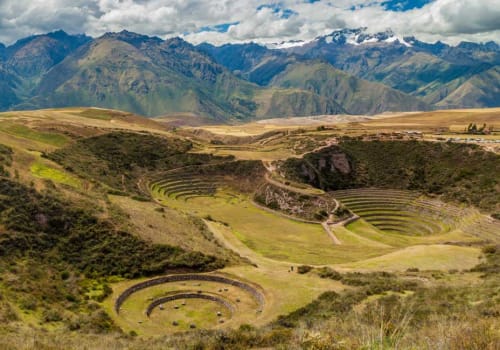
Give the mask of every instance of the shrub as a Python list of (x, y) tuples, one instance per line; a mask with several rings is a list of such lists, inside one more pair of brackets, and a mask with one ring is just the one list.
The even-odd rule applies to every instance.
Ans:
[(58, 310), (52, 309), (47, 309), (43, 311), (42, 316), (44, 322), (59, 322), (63, 320), (63, 318), (61, 314)]
[(340, 280), (342, 279), (342, 275), (338, 272), (328, 267), (323, 267), (318, 270), (318, 275), (322, 278), (328, 278), (334, 280)]
[[(457, 143), (450, 144), (418, 141), (376, 141), (368, 142), (347, 138), (343, 138), (341, 143), (306, 155), (301, 159), (291, 158), (283, 162), (280, 168), (285, 172), (286, 177), (296, 181), (304, 182), (325, 190), (333, 190), (366, 187), (409, 189), (417, 190), (427, 193), (442, 194), (446, 199), (473, 204), (486, 210), (495, 209), (498, 201), (498, 170), (500, 166), (500, 156), (474, 145)], [(341, 163), (342, 171), (330, 171), (340, 165), (332, 155), (342, 156), (346, 161)]]
[(493, 245), (489, 245), (482, 248), (482, 252), (485, 254), (495, 254), (497, 251), (497, 246)]
[[(40, 257), (49, 255), (68, 263), (88, 276), (95, 277), (116, 275), (131, 278), (148, 275), (165, 273), (170, 269), (189, 269), (197, 271), (205, 271), (224, 266), (224, 262), (213, 256), (208, 256), (198, 252), (190, 252), (174, 246), (151, 244), (127, 232), (117, 231), (113, 223), (99, 219), (87, 211), (73, 208), (71, 204), (62, 201), (50, 194), (41, 194), (24, 186), (6, 179), (0, 179), (0, 222), (11, 234), (0, 237), (0, 255), (9, 256), (23, 255), (28, 252), (32, 255)], [(70, 277), (63, 272), (61, 278)]]
[(301, 274), (305, 274), (311, 271), (314, 268), (311, 266), (306, 265), (302, 265), (297, 267), (297, 273)]
[(66, 280), (70, 277), (70, 273), (67, 271), (63, 271), (61, 274), (61, 278), (62, 280)]

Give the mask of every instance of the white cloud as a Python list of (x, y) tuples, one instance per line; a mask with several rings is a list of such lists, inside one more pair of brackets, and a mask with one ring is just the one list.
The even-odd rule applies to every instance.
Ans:
[[(109, 31), (119, 31), (125, 29), (145, 34), (166, 37), (180, 35), (193, 42), (210, 41), (219, 44), (227, 42), (255, 41), (260, 42), (275, 42), (294, 39), (310, 39), (343, 27), (368, 27), (372, 32), (389, 28), (402, 35), (415, 35), (418, 39), (431, 41), (440, 40), (453, 43), (463, 40), (480, 41), (494, 40), (500, 43), (500, 0), (437, 0), (421, 8), (405, 12), (392, 12), (384, 10), (379, 4), (382, 0), (343, 0), (333, 1), (323, 0), (310, 3), (304, 0), (261, 1), (255, 0), (75, 0), (0, 0), (0, 42), (10, 43), (24, 36), (60, 29), (73, 33), (87, 33), (95, 37)], [(238, 23), (230, 26), (226, 33), (199, 31), (204, 28), (225, 23)], [(297, 15), (284, 16), (285, 9), (292, 11)], [(262, 5), (274, 5), (274, 9), (269, 7), (257, 8)], [(281, 8), (281, 12), (276, 10), (277, 5)], [(354, 5), (357, 10), (350, 10)]]

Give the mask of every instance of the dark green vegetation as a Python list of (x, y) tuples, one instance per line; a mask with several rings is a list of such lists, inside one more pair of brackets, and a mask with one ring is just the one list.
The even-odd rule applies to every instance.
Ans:
[(63, 165), (66, 169), (86, 178), (99, 181), (117, 190), (128, 191), (138, 193), (137, 181), (147, 173), (172, 169), (191, 165), (204, 164), (214, 160), (223, 160), (227, 158), (206, 155), (187, 153), (192, 149), (192, 145), (189, 141), (172, 138), (163, 138), (147, 134), (141, 134), (121, 132), (110, 133), (80, 140), (73, 144), (45, 156)]
[(8, 147), (1, 144), (0, 145), (0, 176), (8, 176), (9, 174), (6, 168), (7, 167), (11, 165), (12, 159), (12, 149)]
[(0, 224), (2, 231), (0, 238), (0, 319), (5, 324), (19, 321), (26, 317), (35, 316), (42, 325), (60, 326), (75, 330), (106, 332), (116, 329), (112, 321), (95, 301), (101, 301), (112, 292), (107, 283), (112, 276), (135, 277), (160, 274), (170, 271), (205, 271), (223, 267), (225, 262), (217, 258), (171, 246), (148, 243), (129, 233), (118, 230), (110, 220), (96, 218), (95, 209), (86, 208), (59, 198), (56, 192), (40, 193), (33, 189), (6, 178), (0, 178)]
[(9, 233), (1, 236), (0, 255), (7, 257), (21, 257), (26, 255), (41, 259), (48, 257), (66, 262), (89, 276), (109, 276), (113, 275), (131, 277), (156, 274), (179, 268), (190, 268), (196, 270), (206, 270), (224, 265), (214, 257), (207, 257), (200, 253), (190, 253), (175, 247), (149, 244), (128, 233), (117, 231), (111, 222), (100, 220), (87, 210), (74, 208), (71, 204), (60, 200), (50, 193), (40, 194), (34, 190), (7, 179), (0, 179), (1, 207), (1, 223)]
[[(96, 301), (100, 302), (111, 293), (110, 279), (120, 277), (131, 278), (161, 274), (176, 271), (207, 271), (223, 267), (228, 262), (223, 259), (170, 245), (149, 243), (128, 232), (121, 230), (112, 218), (102, 218), (102, 208), (85, 202), (77, 203), (65, 198), (53, 185), (47, 190), (40, 192), (19, 182), (9, 177), (6, 167), (11, 166), (13, 151), (8, 147), (0, 145), (0, 231), (0, 319), (5, 324), (13, 324), (23, 321), (25, 317), (37, 319), (40, 325), (89, 332), (107, 332), (118, 329)], [(149, 135), (126, 133), (116, 133), (81, 140), (53, 154), (54, 159), (63, 159), (75, 167), (70, 169), (99, 184), (101, 180), (106, 184), (127, 190), (127, 184), (137, 192), (133, 177), (140, 173), (137, 169), (152, 170), (164, 166), (165, 159), (185, 152), (191, 148), (191, 143), (182, 140), (157, 138)], [(126, 179), (122, 179), (122, 174), (131, 174)], [(120, 226), (126, 218), (119, 217)], [(176, 161), (184, 163), (185, 159)]]
[(369, 114), (390, 111), (407, 111), (433, 108), (497, 106), (499, 98), (498, 73), (499, 55), (497, 46), (491, 44), (437, 48), (439, 52), (423, 45), (409, 48), (399, 43), (380, 42), (375, 44), (354, 46), (341, 42), (327, 43), (325, 37), (319, 38), (313, 44), (291, 50), (271, 50), (254, 44), (228, 45), (218, 48), (205, 44), (196, 47), (178, 38), (163, 40), (129, 32), (109, 33), (95, 39), (80, 35), (75, 36), (60, 31), (26, 38), (4, 49), (0, 57), (0, 109), (28, 109), (76, 106), (95, 106), (120, 109), (148, 116), (156, 116), (181, 112), (200, 117), (204, 120), (223, 122), (256, 118), (351, 113)]
[[(193, 349), (239, 349), (262, 348), (293, 349), (434, 349), (437, 344), (444, 349), (456, 350), (467, 349), (497, 349), (500, 345), (498, 330), (500, 312), (498, 290), (499, 277), (498, 272), (499, 247), (491, 247), (484, 250), (486, 261), (479, 270), (490, 270), (490, 274), (484, 274), (471, 286), (469, 278), (478, 274), (474, 271), (444, 273), (436, 271), (418, 271), (418, 269), (396, 274), (384, 272), (366, 273), (340, 273), (329, 268), (305, 269), (299, 273), (318, 274), (321, 278), (338, 280), (352, 288), (339, 293), (327, 292), (311, 303), (287, 315), (282, 315), (274, 322), (264, 327), (244, 325), (234, 330), (198, 331), (150, 340), (130, 337), (92, 339), (80, 334), (78, 340), (91, 348), (103, 343), (103, 339), (117, 348), (138, 349), (142, 348), (161, 349), (167, 347)], [(41, 336), (40, 343), (50, 347), (55, 345), (54, 339)], [(75, 347), (76, 341), (69, 337), (63, 339), (66, 346)], [(8, 342), (8, 337), (2, 341)]]
[[(0, 292), (0, 348), (13, 349), (237, 349), (260, 348), (295, 349), (496, 349), (500, 346), (499, 246), (484, 243), (484, 233), (475, 235), (465, 230), (427, 237), (406, 237), (395, 232), (361, 231), (369, 226), (361, 220), (345, 227), (332, 227), (343, 243), (334, 246), (319, 225), (293, 222), (252, 206), (249, 200), (256, 191), (275, 209), (324, 221), (334, 203), (328, 195), (301, 182), (306, 182), (325, 189), (364, 187), (351, 192), (344, 190), (346, 207), (375, 212), (394, 209), (395, 204), (436, 204), (443, 213), (448, 204), (416, 195), (416, 191), (391, 190), (387, 188), (414, 189), (455, 199), (462, 193), (465, 203), (496, 209), (498, 156), (467, 144), (411, 142), (361, 142), (356, 139), (341, 139), (341, 144), (280, 163), (245, 160), (199, 153), (211, 151), (210, 137), (194, 142), (164, 130), (140, 125), (152, 133), (114, 131), (122, 125), (118, 111), (70, 111), (83, 116), (84, 131), (74, 127), (75, 119), (48, 119), (50, 123), (32, 119), (23, 127), (48, 134), (69, 130), (65, 144), (50, 144), (55, 151), (45, 153), (46, 160), (13, 137), (35, 140), (29, 131), (3, 137), (10, 147), (0, 146)], [(254, 319), (255, 309), (241, 317), (251, 323), (235, 329), (192, 330), (181, 334), (171, 334), (161, 325), (147, 334), (141, 330), (149, 326), (141, 311), (125, 325), (111, 309), (114, 300), (128, 284), (139, 283), (127, 279), (178, 273), (193, 273), (225, 268), (219, 273), (233, 275), (261, 288), (266, 297), (264, 311)], [(349, 263), (313, 268), (314, 261), (301, 261), (299, 266), (259, 257), (258, 250), (243, 241), (246, 226), (262, 241), (269, 240), (279, 259), (279, 248), (301, 253), (309, 249), (300, 242), (318, 240), (314, 257), (331, 252), (349, 257)], [(280, 140), (286, 132), (268, 135), (272, 141), (312, 151), (339, 131), (317, 126), (294, 132), (293, 139)], [(79, 179), (82, 187), (71, 187), (33, 176), (32, 166), (38, 163)], [(226, 146), (250, 150), (244, 159), (259, 159), (248, 145), (267, 140), (252, 136), (238, 141), (236, 135)], [(166, 207), (146, 196), (153, 191), (169, 191)], [(206, 197), (174, 201), (173, 197), (208, 189)], [(385, 247), (397, 236), (408, 255), (397, 254), (399, 246)], [(456, 215), (469, 211), (496, 226), (494, 220), (464, 206)], [(388, 265), (370, 265), (372, 257), (387, 259)], [(440, 216), (435, 219), (447, 229), (453, 222)], [(476, 221), (464, 219), (473, 229), (484, 230)], [(339, 218), (350, 213), (345, 207), (337, 213)], [(371, 272), (378, 267), (394, 272)], [(418, 218), (412, 215), (409, 220), (415, 225)], [(493, 238), (498, 239), (498, 231), (491, 231)], [(300, 237), (298, 248), (291, 243)], [(379, 192), (366, 186), (382, 187)], [(293, 176), (293, 182), (280, 176)], [(351, 256), (357, 256), (354, 267)], [(267, 179), (269, 185), (259, 187)], [(423, 208), (431, 216), (430, 207)], [(109, 125), (111, 129), (94, 125)], [(124, 314), (133, 310), (125, 307)]]
[(500, 156), (483, 150), (479, 146), (451, 143), (380, 141), (365, 142), (352, 139), (344, 139), (340, 145), (327, 148), (315, 153), (308, 154), (302, 159), (289, 159), (282, 164), (282, 169), (290, 178), (309, 183), (321, 189), (332, 190), (367, 187), (373, 187), (417, 190), (429, 194), (440, 195), (446, 200), (475, 205), (480, 208), (493, 212), (500, 210), (498, 200), (498, 175), (500, 167)]

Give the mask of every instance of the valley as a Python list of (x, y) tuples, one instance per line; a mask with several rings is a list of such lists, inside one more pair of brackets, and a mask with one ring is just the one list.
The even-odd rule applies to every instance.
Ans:
[(386, 112), (405, 112), (465, 108), (497, 108), (500, 94), (499, 79), (500, 49), (496, 42), (476, 43), (462, 42), (455, 45), (423, 42), (414, 37), (398, 37), (393, 32), (368, 33), (365, 28), (336, 30), (301, 44), (282, 47), (252, 43), (239, 43), (217, 46), (207, 43), (194, 45), (180, 37), (161, 38), (127, 31), (109, 32), (94, 38), (82, 34), (74, 35), (59, 31), (29, 36), (7, 46), (0, 44), (0, 110), (4, 111), (77, 106), (90, 106), (127, 111), (150, 117), (177, 117), (181, 124), (188, 120), (199, 125), (249, 122), (260, 119), (330, 115), (374, 115)]
[[(431, 342), (446, 339), (448, 349), (468, 348), (475, 341), (479, 348), (493, 348), (500, 343), (498, 311), (500, 206), (498, 184), (500, 164), (500, 110), (496, 108), (347, 116), (343, 115), (271, 119), (232, 124), (178, 125), (175, 116), (149, 119), (113, 109), (74, 108), (0, 112), (0, 317), (2, 321), (0, 347), (17, 348), (23, 337), (37, 337), (30, 347), (61, 348), (197, 348), (285, 348), (298, 345), (305, 348), (421, 348), (424, 334)], [(486, 125), (487, 133), (469, 134), (468, 125)], [(442, 327), (447, 327), (448, 337), (443, 339)]]

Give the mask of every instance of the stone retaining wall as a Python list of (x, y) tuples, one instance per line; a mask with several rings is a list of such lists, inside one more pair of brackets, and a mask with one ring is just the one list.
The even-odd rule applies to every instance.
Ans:
[(119, 314), (120, 308), (121, 306), (128, 297), (137, 291), (162, 284), (174, 282), (191, 281), (205, 281), (221, 283), (231, 285), (242, 289), (248, 292), (256, 299), (259, 304), (260, 309), (262, 309), (264, 305), (264, 297), (260, 291), (253, 287), (245, 283), (220, 276), (213, 275), (193, 274), (184, 274), (182, 275), (170, 275), (148, 280), (134, 285), (125, 290), (116, 300), (114, 307), (117, 314)]

